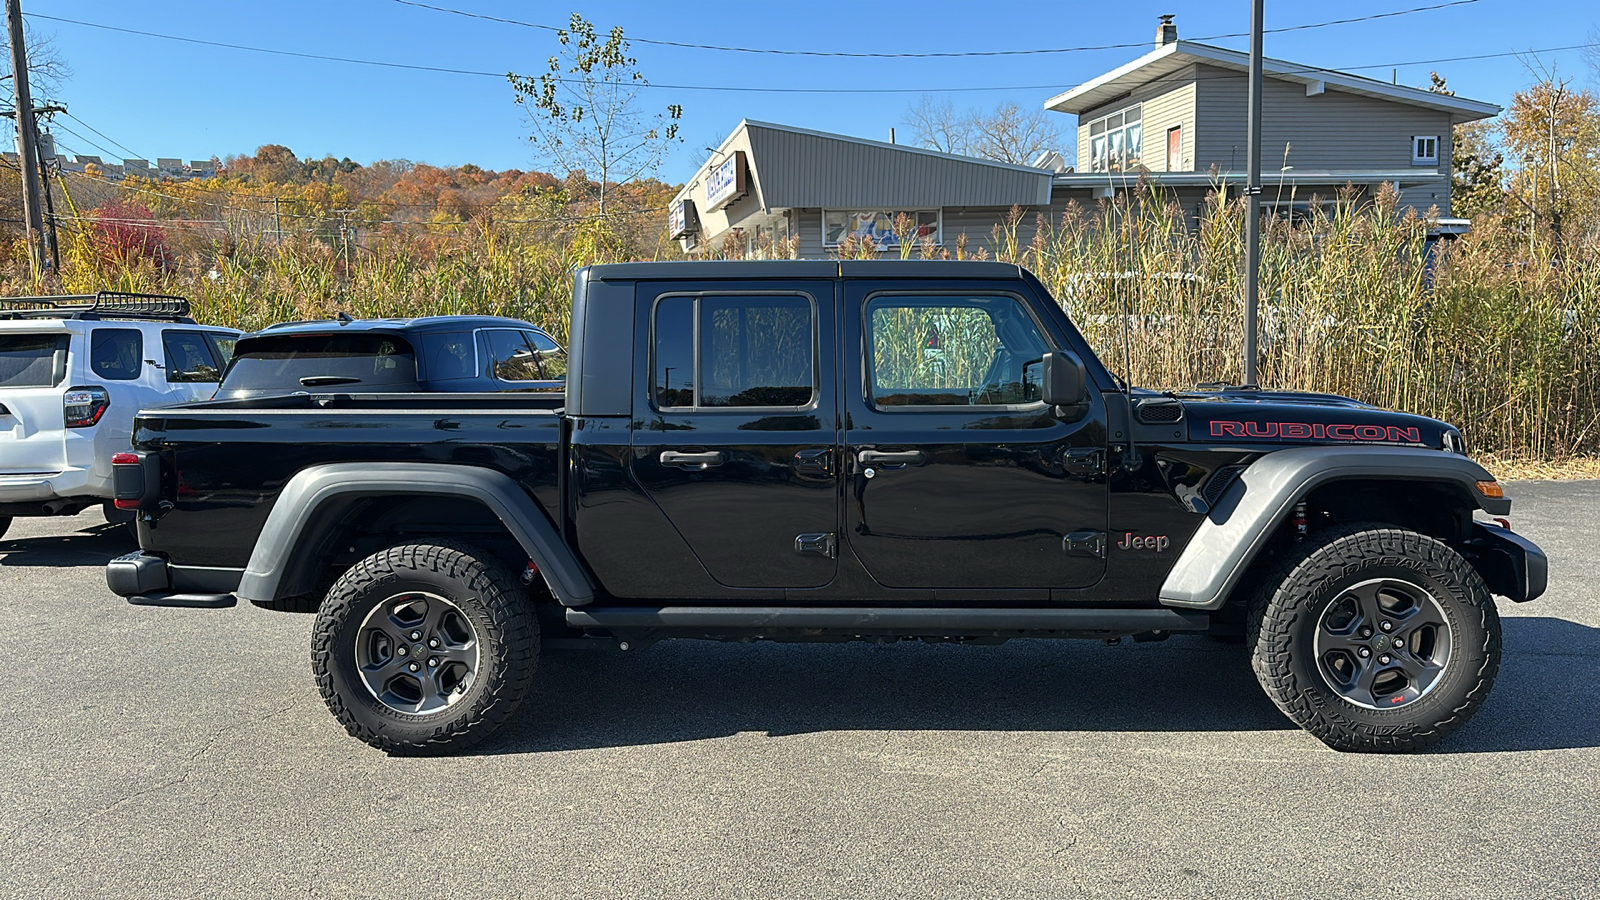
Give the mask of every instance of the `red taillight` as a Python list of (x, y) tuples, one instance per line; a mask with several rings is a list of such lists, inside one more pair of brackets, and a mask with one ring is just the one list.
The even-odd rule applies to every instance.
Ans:
[(117, 499), (113, 501), (116, 509), (136, 510), (140, 508), (140, 501), (137, 499)]
[(136, 465), (140, 464), (140, 459), (138, 455), (130, 452), (124, 452), (113, 454), (112, 465)]
[(66, 391), (63, 398), (65, 427), (70, 428), (90, 427), (96, 425), (109, 407), (109, 394), (104, 388), (96, 386), (73, 386)]

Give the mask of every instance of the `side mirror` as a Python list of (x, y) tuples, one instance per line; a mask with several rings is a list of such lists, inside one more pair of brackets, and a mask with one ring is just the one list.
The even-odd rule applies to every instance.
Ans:
[(1087, 405), (1089, 398), (1086, 366), (1075, 353), (1068, 351), (1055, 351), (1043, 355), (1043, 381), (1041, 387), (1042, 400), (1048, 405), (1069, 410)]

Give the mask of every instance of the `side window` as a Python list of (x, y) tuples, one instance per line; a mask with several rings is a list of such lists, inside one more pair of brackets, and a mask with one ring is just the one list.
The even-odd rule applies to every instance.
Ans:
[(120, 328), (96, 328), (90, 334), (90, 367), (96, 376), (110, 380), (133, 380), (140, 376), (144, 361), (142, 335), (138, 329)]
[(541, 380), (536, 355), (520, 331), (511, 329), (491, 329), (484, 332), (489, 360), (488, 366), (490, 375), (498, 380), (510, 382), (532, 381)]
[(813, 401), (816, 382), (814, 358), (815, 310), (811, 297), (799, 295), (767, 295), (733, 296), (664, 297), (655, 309), (652, 393), (658, 407), (801, 407)]
[(980, 297), (879, 297), (868, 301), (866, 313), (871, 353), (870, 400), (880, 408), (892, 409), (898, 407), (1019, 405), (1037, 402), (1041, 399), (1042, 358), (1049, 348), (1036, 323), (1018, 300), (1009, 296)]
[(175, 383), (220, 382), (220, 371), (204, 334), (194, 331), (163, 330), (162, 335), (165, 353), (165, 372), (167, 381)]
[(234, 334), (223, 332), (209, 332), (205, 334), (212, 347), (214, 353), (220, 366), (225, 370), (233, 357), (238, 338)]
[(565, 380), (567, 373), (567, 363), (565, 351), (552, 338), (541, 332), (526, 332), (525, 334), (530, 344), (534, 347), (543, 378), (547, 380)]
[(436, 382), (472, 378), (477, 370), (477, 352), (473, 334), (469, 332), (453, 332), (449, 333), (430, 333), (422, 336), (421, 342), (425, 355), (426, 374), (429, 382)]

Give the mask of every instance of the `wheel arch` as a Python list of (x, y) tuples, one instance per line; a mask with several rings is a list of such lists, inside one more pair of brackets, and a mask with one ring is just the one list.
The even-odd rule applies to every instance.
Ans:
[(265, 604), (311, 590), (329, 555), (331, 541), (345, 533), (355, 517), (369, 524), (368, 515), (433, 498), (459, 508), (473, 509), (500, 525), (538, 567), (554, 598), (565, 606), (583, 606), (594, 599), (592, 578), (532, 499), (510, 476), (483, 467), (432, 463), (336, 463), (309, 467), (293, 476), (279, 495), (258, 538), (236, 593), (243, 599)]
[[(1221, 497), (1170, 570), (1159, 592), (1160, 603), (1172, 607), (1215, 610), (1222, 606), (1289, 517), (1297, 503), (1318, 496), (1338, 498), (1339, 504), (1358, 508), (1360, 496), (1381, 498), (1382, 508), (1404, 517), (1400, 523), (1427, 533), (1471, 528), (1471, 512), (1480, 509), (1493, 515), (1509, 514), (1510, 500), (1482, 495), (1476, 484), (1494, 481), (1493, 476), (1469, 458), (1420, 448), (1372, 446), (1302, 447), (1270, 453), (1253, 463)], [(1370, 510), (1359, 519), (1376, 518)], [(1445, 504), (1444, 510), (1427, 504)]]

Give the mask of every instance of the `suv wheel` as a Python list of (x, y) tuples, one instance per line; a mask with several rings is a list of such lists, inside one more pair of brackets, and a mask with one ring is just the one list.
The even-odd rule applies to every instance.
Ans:
[(1332, 748), (1349, 751), (1406, 751), (1435, 744), (1467, 721), (1487, 697), (1499, 666), (1501, 642), (1497, 612), (1483, 578), (1452, 548), (1428, 536), (1380, 524), (1345, 525), (1310, 535), (1266, 580), (1254, 603), (1249, 627), (1253, 668), (1265, 692), (1287, 716)]
[(448, 544), (412, 544), (393, 547), (359, 562), (334, 583), (320, 609), (313, 632), (312, 665), (324, 701), (352, 736), (396, 755), (433, 755), (468, 748), (494, 731), (515, 711), (528, 689), (538, 658), (538, 626), (528, 600), (508, 571), (482, 550)]

